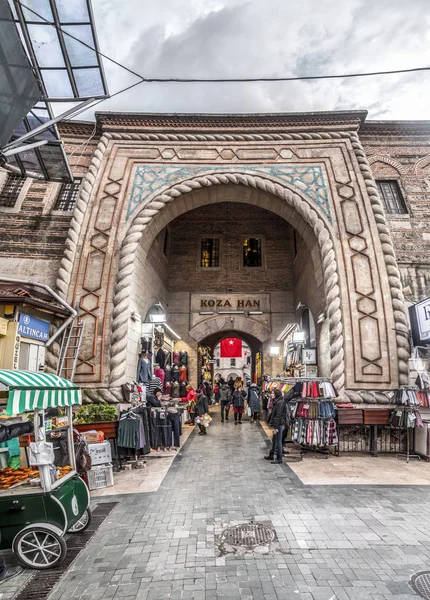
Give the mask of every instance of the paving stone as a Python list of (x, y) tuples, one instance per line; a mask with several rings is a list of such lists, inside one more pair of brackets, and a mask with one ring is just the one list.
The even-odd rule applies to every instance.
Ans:
[[(407, 584), (413, 572), (428, 568), (430, 556), (430, 512), (428, 508), (428, 489), (424, 486), (304, 486), (287, 465), (280, 467), (270, 465), (262, 458), (267, 449), (267, 442), (260, 428), (244, 423), (242, 427), (222, 426), (215, 418), (204, 439), (194, 434), (174, 462), (157, 492), (118, 496), (119, 504), (53, 591), (50, 600), (93, 600), (119, 598), (127, 600), (257, 600), (384, 600), (391, 598), (406, 600), (417, 598)], [(274, 526), (283, 552), (273, 556), (227, 556), (216, 558), (214, 537), (221, 524), (251, 521), (261, 523), (271, 522)], [(1, 584), (1, 600), (12, 600), (17, 587)]]

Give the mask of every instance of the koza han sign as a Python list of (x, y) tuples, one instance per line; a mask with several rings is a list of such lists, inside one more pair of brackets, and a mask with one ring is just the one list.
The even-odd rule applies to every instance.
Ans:
[(19, 319), (18, 328), (18, 334), (24, 337), (35, 339), (40, 341), (45, 342), (49, 339), (50, 322), (45, 321), (26, 314), (21, 312)]

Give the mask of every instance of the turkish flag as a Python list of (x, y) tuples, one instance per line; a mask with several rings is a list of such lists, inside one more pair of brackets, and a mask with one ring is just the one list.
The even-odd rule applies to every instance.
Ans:
[(220, 346), (220, 358), (237, 358), (242, 357), (242, 340), (237, 338), (226, 338), (221, 341)]

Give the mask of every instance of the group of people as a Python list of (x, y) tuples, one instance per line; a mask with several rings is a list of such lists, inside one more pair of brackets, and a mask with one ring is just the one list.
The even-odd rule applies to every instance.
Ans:
[[(261, 409), (261, 391), (255, 382), (244, 388), (242, 379), (238, 377), (235, 382), (231, 377), (227, 382), (222, 378), (215, 382), (214, 389), (207, 380), (202, 383), (197, 392), (191, 385), (187, 385), (187, 395), (183, 400), (186, 404), (189, 417), (189, 424), (193, 426), (197, 423), (199, 428), (199, 436), (207, 435), (207, 428), (202, 422), (204, 416), (209, 413), (209, 407), (212, 403), (212, 393), (215, 397), (215, 402), (220, 404), (221, 412), (221, 423), (229, 422), (230, 407), (233, 411), (235, 425), (242, 425), (242, 417), (247, 405), (251, 423), (258, 423)], [(288, 405), (289, 395), (284, 398), (281, 390), (276, 389), (272, 393), (272, 406), (268, 422), (273, 429), (272, 446), (265, 459), (270, 460), (272, 464), (282, 464), (282, 455), (287, 453), (283, 449), (286, 436), (291, 424), (291, 417)], [(147, 405), (160, 407), (162, 392), (160, 382), (152, 377), (148, 386)]]
[(253, 382), (246, 390), (243, 386), (242, 380), (238, 378), (235, 383), (232, 378), (227, 382), (221, 378), (218, 383), (219, 391), (219, 399), (221, 407), (221, 422), (229, 421), (229, 415), (230, 407), (233, 408), (234, 419), (235, 425), (242, 425), (242, 416), (245, 410), (245, 402), (250, 409), (251, 423), (258, 423), (260, 412), (260, 390), (257, 385)]

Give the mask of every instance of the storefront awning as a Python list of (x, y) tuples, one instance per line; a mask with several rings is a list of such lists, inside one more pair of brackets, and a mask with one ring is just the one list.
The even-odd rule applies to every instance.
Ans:
[(52, 374), (31, 372), (32, 371), (6, 370), (0, 370), (0, 383), (8, 388), (8, 399), (6, 413), (9, 415), (17, 414), (38, 409), (54, 408), (70, 406), (82, 403), (82, 398), (81, 391), (76, 385), (69, 381)]

